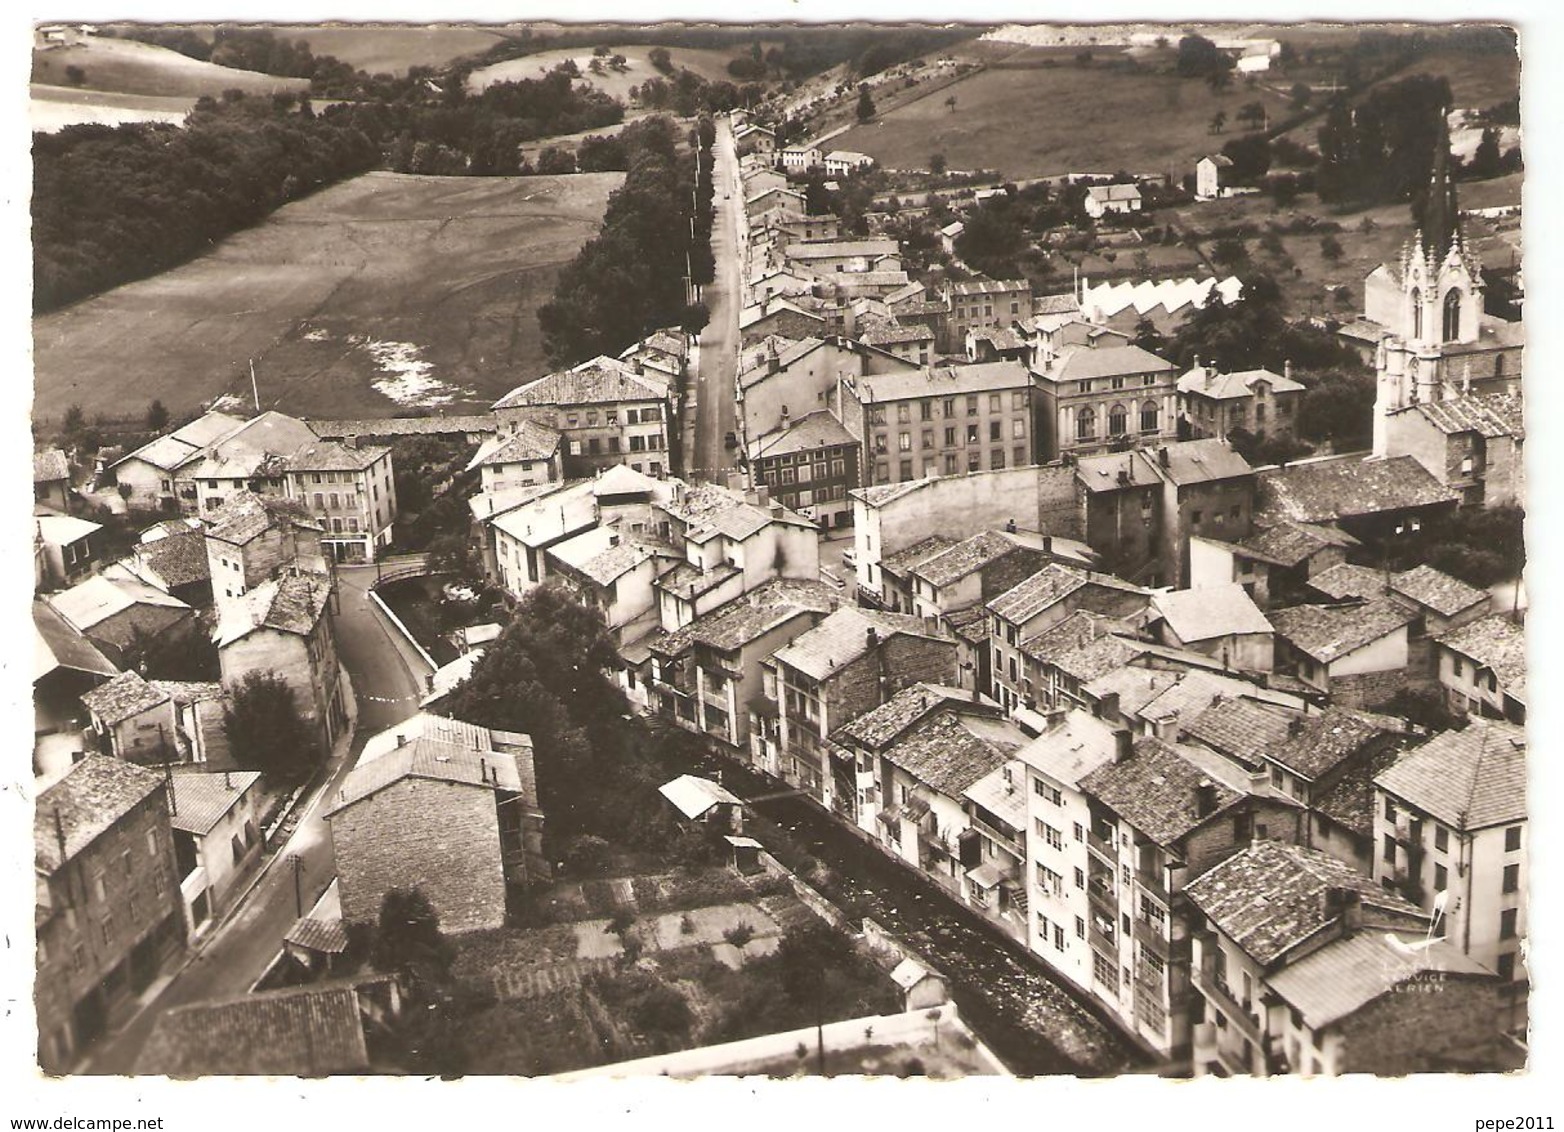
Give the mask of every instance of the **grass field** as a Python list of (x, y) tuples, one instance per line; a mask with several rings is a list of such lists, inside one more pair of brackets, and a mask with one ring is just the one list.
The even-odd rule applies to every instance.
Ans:
[(608, 196), (623, 174), (522, 178), (443, 178), (371, 173), (287, 206), (256, 228), (234, 235), (198, 261), (34, 319), (35, 415), (55, 419), (72, 403), (115, 418), (138, 414), (156, 397), (175, 414), (230, 394), (249, 402), (248, 360), (254, 358), (264, 408), (324, 417), (387, 417), (414, 405), (450, 406), (455, 412), (482, 408), (519, 382), (546, 369), (535, 309), (550, 298), (558, 269), (597, 228)]
[[(1120, 72), (1093, 65), (1080, 66), (1068, 61), (1051, 68), (987, 69), (833, 140), (833, 146), (866, 153), (891, 168), (926, 168), (931, 153), (944, 152), (952, 169), (990, 168), (1016, 179), (1077, 171), (1173, 172), (1176, 178), (1192, 170), (1196, 159), (1236, 134), (1235, 113), (1248, 101), (1263, 100), (1274, 115), (1284, 107), (1283, 100), (1259, 88), (1249, 90), (1241, 84), (1216, 96), (1202, 82), (1163, 75)], [(1217, 111), (1227, 112), (1228, 133), (1216, 137), (1207, 131)], [(954, 112), (945, 103), (952, 95), (958, 100)]]
[(506, 37), (500, 29), (477, 26), (365, 25), (333, 24), (284, 26), (276, 29), (278, 34), (306, 40), (314, 54), (334, 56), (369, 74), (387, 73), (403, 74), (412, 66), (441, 67), (462, 56), (480, 53)]
[(29, 121), (32, 131), (55, 132), (69, 125), (85, 123), (112, 125), (143, 121), (182, 123), (194, 103), (194, 98), (130, 94), (31, 84), (29, 101)]
[(84, 43), (32, 51), (32, 82), (67, 87), (66, 66), (78, 66), (86, 73), (82, 88), (130, 94), (195, 98), (203, 95), (218, 96), (227, 89), (238, 89), (251, 94), (268, 94), (281, 91), (302, 91), (308, 88), (308, 80), (283, 78), (228, 68), (196, 60), (162, 47), (126, 40), (95, 38)]
[[(468, 84), (469, 91), (480, 91), (492, 83), (540, 77), (568, 59), (574, 59), (581, 72), (581, 82), (586, 83), (621, 101), (627, 101), (629, 89), (661, 74), (649, 62), (648, 56), (651, 46), (613, 46), (611, 40), (604, 40), (615, 52), (625, 56), (629, 67), (624, 73), (606, 69), (604, 75), (592, 75), (588, 69), (592, 59), (592, 50), (586, 47), (543, 52), (495, 64), (472, 72)], [(673, 67), (687, 69), (709, 80), (728, 79), (726, 64), (737, 52), (680, 48), (669, 48)]]

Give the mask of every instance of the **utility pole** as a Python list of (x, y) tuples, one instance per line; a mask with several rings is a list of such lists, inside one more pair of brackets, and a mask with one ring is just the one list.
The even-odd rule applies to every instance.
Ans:
[(252, 384), (252, 395), (256, 413), (260, 412), (258, 392), (258, 387), (253, 359), (252, 357), (249, 361), (249, 372)]
[(296, 904), (296, 917), (302, 918), (303, 914), (302, 891), (302, 876), (304, 865), (303, 859), (298, 853), (293, 853), (288, 856), (288, 861), (293, 870), (295, 886)]

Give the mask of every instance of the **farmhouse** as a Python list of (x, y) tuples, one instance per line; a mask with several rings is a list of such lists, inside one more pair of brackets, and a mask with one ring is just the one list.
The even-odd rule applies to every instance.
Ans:
[(521, 420), (514, 431), (504, 436), (494, 436), (482, 443), (465, 470), (479, 469), (482, 492), (497, 493), (511, 488), (553, 482), (563, 478), (561, 457), (562, 437), (559, 432), (530, 420)]
[(34, 502), (66, 513), (70, 508), (70, 487), (71, 473), (68, 459), (63, 451), (57, 448), (49, 448), (33, 453)]
[(853, 151), (835, 150), (824, 155), (823, 162), (827, 175), (836, 176), (844, 176), (855, 171), (872, 167), (876, 163), (873, 158), (865, 154)]
[(179, 510), (191, 515), (199, 511), (195, 485), (183, 471), (200, 459), (205, 448), (244, 425), (244, 419), (226, 413), (211, 411), (128, 454), (110, 466), (109, 470), (122, 488), (128, 488), (127, 504), (147, 510)]
[(1139, 186), (1132, 184), (1107, 184), (1089, 186), (1084, 202), (1084, 208), (1088, 216), (1095, 220), (1101, 219), (1108, 214), (1126, 215), (1141, 212), (1143, 202)]
[(1219, 153), (1205, 155), (1198, 160), (1195, 167), (1196, 187), (1195, 192), (1197, 200), (1212, 200), (1221, 197), (1233, 167), (1232, 159), (1225, 155)]

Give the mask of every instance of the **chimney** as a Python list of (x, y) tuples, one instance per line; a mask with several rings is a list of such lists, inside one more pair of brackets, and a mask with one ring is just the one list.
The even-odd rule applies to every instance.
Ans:
[(1362, 915), (1361, 894), (1356, 890), (1342, 887), (1332, 886), (1325, 891), (1326, 914), (1328, 918), (1339, 919), (1343, 936), (1350, 936), (1362, 927)]
[(232, 791), (234, 788), (231, 779), (231, 772), (225, 770), (224, 775), (224, 779), (225, 789)]
[(1166, 446), (1162, 446), (1158, 448), (1158, 464), (1164, 469), (1170, 468), (1170, 455)]
[(869, 626), (866, 630), (866, 647), (871, 650), (876, 648), (879, 643), (879, 636), (875, 627)]
[(343, 439), (343, 443), (345, 447), (356, 450), (359, 446), (358, 436), (355, 434), (347, 434)]
[(1120, 765), (1129, 761), (1133, 754), (1133, 734), (1128, 728), (1121, 725), (1115, 729), (1113, 733), (1115, 742), (1114, 755), (1114, 765)]
[(1099, 698), (1095, 706), (1094, 713), (1098, 718), (1113, 722), (1117, 722), (1121, 720), (1119, 692), (1106, 692)]
[(620, 545), (620, 537), (618, 533), (611, 533), (609, 537), (609, 547), (616, 547)]
[(768, 506), (771, 516), (775, 518), (781, 517), (783, 509), (783, 505), (778, 501), (769, 501)]
[(1290, 358), (1284, 360), (1283, 375), (1286, 379), (1291, 379), (1292, 375), (1292, 368)]
[(1305, 725), (1305, 720), (1300, 717), (1295, 717), (1288, 720), (1288, 733), (1289, 737), (1295, 737), (1299, 735), (1303, 732)]
[(1045, 555), (1052, 555), (1052, 539), (1050, 535), (1044, 535), (1042, 541), (1042, 550)]
[(1208, 779), (1202, 779), (1195, 788), (1195, 796), (1197, 816), (1203, 818), (1215, 812), (1217, 796), (1215, 784)]
[(757, 505), (769, 508), (770, 504), (769, 487), (764, 484), (758, 484), (754, 490)]
[(401, 748), (405, 746), (407, 742), (407, 738), (405, 734), (399, 733), (396, 736), (396, 744), (397, 748)]

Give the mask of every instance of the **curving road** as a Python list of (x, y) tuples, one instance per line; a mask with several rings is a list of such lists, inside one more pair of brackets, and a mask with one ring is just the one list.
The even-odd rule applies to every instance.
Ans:
[(724, 447), (725, 434), (736, 429), (736, 371), (740, 341), (739, 322), (741, 300), (740, 255), (737, 210), (743, 206), (736, 149), (729, 117), (720, 114), (716, 119), (714, 219), (711, 239), (715, 266), (714, 281), (705, 287), (702, 297), (710, 311), (710, 321), (700, 336), (693, 393), (694, 445), (687, 455), (685, 473), (688, 478), (722, 481), (726, 472), (737, 467), (737, 453)]
[(280, 951), (283, 938), (303, 908), (310, 908), (336, 875), (330, 838), (322, 810), (361, 752), (365, 739), (416, 713), (426, 667), (368, 600), (366, 592), (375, 579), (374, 566), (338, 569), (339, 608), (333, 619), (339, 657), (351, 681), (357, 706), (357, 729), (351, 739), (337, 743), (325, 784), (305, 806), (304, 814), (287, 843), (267, 860), (261, 878), (215, 931), (191, 950), (183, 967), (159, 987), (155, 983), (143, 1007), (124, 1026), (96, 1046), (79, 1071), (86, 1073), (119, 1075), (132, 1072), (139, 1053), (160, 1014), (177, 1006), (244, 995)]

